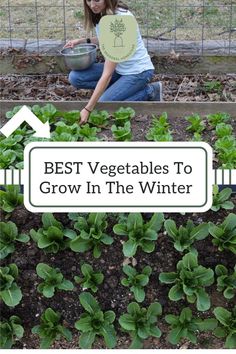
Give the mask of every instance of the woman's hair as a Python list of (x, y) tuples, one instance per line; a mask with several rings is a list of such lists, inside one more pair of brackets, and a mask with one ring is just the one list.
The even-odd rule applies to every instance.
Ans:
[(86, 0), (84, 0), (84, 7), (85, 19), (84, 23), (86, 31), (88, 32), (92, 30), (94, 26), (99, 23), (100, 20), (103, 15), (114, 15), (117, 8), (122, 8), (126, 10), (128, 10), (128, 6), (123, 3), (122, 1), (116, 0), (104, 0), (105, 2), (106, 7), (105, 9), (105, 13), (101, 14), (94, 14), (89, 7)]

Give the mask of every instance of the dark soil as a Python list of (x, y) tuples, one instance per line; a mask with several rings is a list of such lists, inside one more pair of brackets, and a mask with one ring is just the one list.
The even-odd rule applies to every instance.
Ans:
[[(91, 252), (82, 253), (75, 253), (69, 250), (62, 251), (57, 254), (46, 254), (40, 250), (32, 240), (26, 244), (18, 244), (15, 253), (0, 262), (2, 266), (14, 262), (19, 267), (19, 277), (17, 282), (22, 288), (23, 298), (19, 305), (10, 310), (5, 304), (2, 305), (1, 316), (7, 318), (13, 314), (21, 317), (25, 330), (25, 334), (22, 340), (16, 343), (15, 348), (39, 348), (39, 339), (31, 333), (31, 328), (39, 322), (39, 317), (48, 306), (61, 313), (64, 325), (70, 328), (73, 333), (73, 340), (70, 344), (63, 340), (55, 343), (54, 348), (78, 348), (78, 332), (74, 327), (74, 323), (84, 311), (79, 302), (79, 295), (82, 290), (78, 283), (73, 291), (67, 292), (63, 291), (57, 292), (53, 298), (47, 299), (37, 292), (37, 286), (41, 281), (35, 271), (37, 263), (42, 262), (59, 268), (65, 277), (74, 283), (73, 277), (80, 274), (80, 267), (85, 262), (91, 264), (95, 270), (102, 271), (105, 277), (103, 282), (95, 296), (104, 310), (113, 310), (116, 314), (116, 326), (118, 337), (117, 348), (128, 348), (130, 344), (129, 336), (120, 329), (118, 322), (120, 315), (125, 312), (129, 303), (134, 299), (128, 288), (121, 285), (120, 281), (123, 276), (122, 265), (128, 263), (140, 270), (146, 265), (151, 265), (152, 273), (149, 284), (146, 288), (146, 297), (142, 305), (146, 306), (155, 301), (159, 301), (163, 308), (163, 314), (157, 324), (163, 332), (161, 339), (152, 338), (145, 341), (144, 348), (176, 348), (167, 342), (168, 325), (164, 322), (164, 315), (170, 313), (178, 315), (183, 307), (190, 306), (186, 301), (171, 302), (168, 298), (168, 293), (170, 286), (161, 284), (158, 279), (160, 272), (167, 271), (174, 271), (176, 264), (183, 256), (175, 250), (170, 239), (162, 229), (157, 240), (155, 251), (150, 254), (138, 251), (134, 258), (126, 259), (122, 252), (122, 243), (125, 238), (114, 235), (112, 229), (114, 224), (118, 222), (118, 214), (108, 214), (108, 225), (107, 233), (113, 236), (115, 241), (112, 245), (103, 247), (102, 256), (98, 259), (93, 258)], [(212, 239), (210, 235), (206, 240), (195, 242), (199, 255), (199, 264), (214, 269), (217, 264), (224, 264), (227, 268), (232, 270), (235, 264), (235, 256), (229, 252), (219, 252), (212, 243)], [(41, 226), (41, 214), (34, 214), (27, 211), (24, 207), (20, 206), (10, 215), (10, 220), (18, 225), (19, 232), (28, 233), (32, 228), (37, 229)], [(185, 224), (188, 218), (192, 219), (195, 224), (211, 221), (215, 223), (222, 223), (228, 212), (224, 210), (215, 213), (211, 211), (199, 214), (165, 214), (165, 218), (171, 218), (175, 220), (177, 225)], [(184, 348), (223, 348), (223, 341), (216, 338), (210, 333), (200, 333), (198, 337), (198, 344), (194, 345), (184, 339), (177, 347)], [(223, 306), (229, 309), (233, 307), (233, 300), (227, 301), (216, 289), (216, 284), (206, 288), (211, 297), (212, 309), (217, 306)], [(72, 227), (72, 223), (68, 218), (67, 214), (53, 214), (65, 227)], [(195, 305), (191, 305), (194, 315), (203, 318), (213, 317), (212, 310), (202, 313), (197, 311)], [(105, 348), (102, 338), (95, 343), (94, 348)], [(236, 197), (232, 197), (235, 207), (232, 212), (236, 213)], [(0, 217), (3, 221), (7, 215), (1, 211)], [(148, 219), (151, 215), (143, 214), (144, 218)]]
[[(171, 101), (186, 102), (191, 101), (202, 102), (206, 101), (236, 102), (236, 74), (230, 74), (217, 76), (208, 74), (204, 75), (160, 75), (156, 74), (152, 81), (162, 80), (163, 86), (163, 97), (164, 101)], [(47, 100), (54, 101), (87, 100), (91, 95), (92, 90), (78, 90), (72, 87), (68, 81), (67, 75), (58, 75), (50, 74), (48, 75), (10, 75), (0, 76), (0, 99), (5, 100)], [(211, 82), (216, 82), (220, 84), (209, 87)]]

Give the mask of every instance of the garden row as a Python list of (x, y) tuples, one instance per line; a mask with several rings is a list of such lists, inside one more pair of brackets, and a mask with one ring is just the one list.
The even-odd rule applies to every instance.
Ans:
[[(79, 332), (79, 345), (82, 349), (91, 347), (97, 337), (103, 337), (106, 347), (111, 348), (116, 346), (117, 334), (122, 330), (128, 333), (132, 340), (130, 348), (141, 348), (144, 340), (150, 337), (161, 338), (162, 334), (159, 324), (165, 320), (168, 327), (166, 339), (174, 346), (184, 339), (196, 344), (200, 332), (207, 331), (222, 339), (226, 348), (236, 348), (236, 307), (234, 307), (236, 292), (236, 269), (235, 265), (236, 243), (236, 213), (226, 213), (230, 209), (235, 211), (235, 204), (229, 200), (232, 192), (227, 188), (220, 192), (215, 187), (211, 214), (221, 218), (216, 223), (207, 221), (196, 219), (194, 214), (188, 214), (187, 222), (180, 223), (180, 219), (175, 215), (153, 214), (149, 221), (146, 216), (138, 213), (124, 214), (108, 214), (102, 213), (82, 214), (72, 213), (66, 214), (63, 222), (50, 213), (41, 214), (39, 227), (34, 227), (24, 234), (20, 232), (17, 223), (13, 222), (13, 212), (22, 205), (22, 197), (18, 187), (8, 186), (5, 191), (0, 191), (1, 208), (4, 218), (0, 225), (0, 252), (2, 265), (0, 269), (0, 299), (4, 302), (3, 313), (5, 318), (0, 323), (1, 336), (0, 347), (9, 349), (16, 340), (23, 337), (25, 318), (21, 320), (17, 310), (26, 295), (18, 283), (21, 274), (16, 263), (8, 260), (14, 260), (19, 245), (17, 241), (28, 244), (22, 248), (25, 255), (31, 244), (37, 247), (37, 252), (44, 252), (45, 258), (41, 256), (34, 257), (34, 273), (37, 279), (34, 297), (42, 297), (46, 299), (45, 307), (41, 314), (41, 318), (32, 329), (32, 333), (39, 335), (41, 348), (48, 348), (61, 336), (68, 340), (72, 339), (72, 332), (62, 319), (60, 312), (52, 306), (47, 306), (53, 298), (60, 294), (60, 301), (64, 298), (66, 293), (78, 294), (79, 301), (75, 302), (76, 309), (71, 321)], [(106, 268), (102, 271), (96, 263), (105, 251), (111, 266), (115, 253), (114, 243), (122, 248), (121, 255), (124, 260), (119, 283), (115, 288), (127, 288), (126, 299), (126, 309), (111, 311), (111, 304), (101, 304), (101, 294), (104, 290), (103, 286), (106, 281)], [(171, 312), (167, 302), (161, 304), (157, 296), (150, 297), (148, 293), (158, 281), (167, 287), (169, 303), (181, 303), (176, 311)], [(174, 262), (171, 270), (159, 271), (160, 261), (155, 255), (156, 250), (160, 247), (159, 240), (163, 236), (164, 248), (171, 258), (171, 252), (177, 252), (173, 258)], [(65, 252), (64, 261), (69, 262), (69, 258), (74, 259), (78, 253), (88, 257), (80, 263), (79, 273), (70, 270), (66, 272), (55, 264)], [(214, 267), (204, 266), (204, 259), (197, 244), (201, 242), (211, 241), (216, 263)], [(212, 306), (211, 296), (206, 288), (216, 287), (219, 294), (223, 293), (227, 306)], [(150, 265), (153, 253), (155, 261), (155, 267)], [(221, 254), (222, 263), (218, 262), (217, 253)], [(79, 284), (80, 290), (76, 288), (75, 283)], [(140, 260), (146, 254), (145, 261)], [(73, 252), (68, 259), (68, 252)], [(169, 242), (172, 248), (167, 249)], [(206, 220), (210, 218), (204, 213)]]
[[(181, 132), (181, 136), (178, 136), (177, 127), (173, 126), (166, 113), (159, 116), (152, 115), (144, 126), (141, 127), (142, 135), (141, 139), (136, 136), (135, 127), (139, 118), (132, 108), (120, 108), (111, 115), (105, 110), (99, 111), (95, 110), (91, 113), (88, 123), (82, 126), (78, 124), (80, 115), (80, 111), (72, 111), (64, 112), (58, 111), (52, 104), (48, 104), (42, 107), (36, 105), (29, 107), (36, 116), (44, 123), (47, 121), (50, 123), (51, 133), (50, 141), (63, 141), (67, 142), (76, 141), (95, 141), (110, 140), (121, 141), (142, 140), (166, 142), (169, 141), (205, 141), (212, 145), (215, 153), (215, 161), (218, 167), (226, 169), (234, 169), (236, 166), (236, 147), (235, 128), (233, 120), (228, 113), (220, 113), (210, 114), (203, 118), (200, 114), (195, 114), (177, 119)], [(30, 141), (48, 141), (48, 139), (40, 139), (32, 136), (32, 132), (25, 124), (22, 128), (18, 129), (8, 138), (0, 136), (0, 146), (2, 153), (0, 159), (0, 168), (4, 169), (11, 168), (23, 168), (23, 149)], [(22, 106), (15, 106), (13, 110), (6, 113), (6, 118), (12, 118), (19, 110)], [(131, 123), (135, 120), (135, 124)]]

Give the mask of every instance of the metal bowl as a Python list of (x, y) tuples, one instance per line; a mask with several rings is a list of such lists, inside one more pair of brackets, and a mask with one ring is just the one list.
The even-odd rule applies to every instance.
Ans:
[(61, 55), (63, 55), (66, 64), (69, 69), (74, 70), (83, 70), (88, 68), (95, 62), (96, 58), (97, 46), (94, 44), (79, 44), (71, 48), (65, 48), (60, 51)]

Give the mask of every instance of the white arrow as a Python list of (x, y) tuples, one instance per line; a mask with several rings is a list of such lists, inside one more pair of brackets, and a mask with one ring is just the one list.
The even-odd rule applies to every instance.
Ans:
[(41, 122), (37, 116), (33, 114), (27, 106), (23, 106), (4, 126), (0, 129), (0, 132), (7, 137), (8, 137), (25, 121), (35, 130), (35, 134), (32, 135), (36, 137), (46, 138), (50, 138), (50, 127), (48, 122), (44, 123)]

